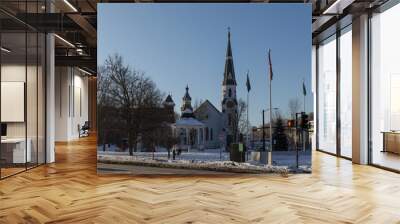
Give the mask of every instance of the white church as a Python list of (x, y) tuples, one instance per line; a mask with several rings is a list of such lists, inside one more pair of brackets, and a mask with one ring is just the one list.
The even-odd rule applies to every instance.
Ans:
[[(228, 29), (228, 42), (226, 54), (225, 68), (224, 70), (222, 86), (222, 91), (221, 110), (217, 109), (209, 100), (205, 100), (199, 107), (193, 110), (191, 103), (191, 97), (189, 93), (189, 88), (187, 85), (185, 94), (182, 100), (181, 115), (179, 119), (172, 125), (174, 130), (175, 135), (179, 138), (178, 148), (183, 150), (198, 149), (198, 150), (216, 148), (229, 145), (232, 142), (236, 141), (237, 119), (237, 109), (238, 105), (236, 97), (236, 87), (237, 85), (235, 76), (230, 37), (230, 32)], [(173, 106), (175, 105), (170, 94), (169, 94), (164, 102), (164, 106)]]

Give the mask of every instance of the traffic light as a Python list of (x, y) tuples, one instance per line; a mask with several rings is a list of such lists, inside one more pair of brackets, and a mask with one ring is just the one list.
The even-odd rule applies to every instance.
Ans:
[(308, 129), (309, 125), (308, 115), (306, 113), (302, 113), (301, 116), (301, 128), (304, 129)]
[(287, 126), (290, 127), (294, 127), (295, 125), (295, 121), (293, 120), (288, 120), (287, 122)]

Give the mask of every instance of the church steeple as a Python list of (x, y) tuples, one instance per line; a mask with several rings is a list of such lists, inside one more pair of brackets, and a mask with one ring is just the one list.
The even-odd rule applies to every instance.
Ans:
[(234, 68), (232, 53), (231, 43), (230, 36), (231, 38), (230, 29), (228, 26), (228, 42), (226, 54), (225, 68), (224, 73), (223, 85), (236, 85), (235, 73)]
[(171, 108), (173, 109), (175, 105), (175, 104), (172, 98), (171, 94), (168, 94), (168, 95), (164, 101), (163, 104), (165, 108)]
[(231, 41), (231, 37), (230, 28), (228, 28), (228, 43), (226, 53), (224, 76), (222, 87), (222, 112), (224, 123), (223, 128), (225, 132), (226, 136), (226, 140), (225, 144), (228, 145), (231, 143), (236, 141), (238, 121), (237, 120), (237, 108), (236, 89), (237, 83), (236, 83), (234, 67), (232, 54)]
[(189, 88), (187, 84), (186, 89), (186, 91), (184, 97), (182, 99), (183, 103), (182, 101), (181, 113), (181, 117), (194, 117), (193, 113), (193, 109), (191, 105), (191, 98), (189, 94)]

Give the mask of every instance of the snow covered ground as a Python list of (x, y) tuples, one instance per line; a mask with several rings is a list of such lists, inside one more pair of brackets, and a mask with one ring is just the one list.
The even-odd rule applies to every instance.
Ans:
[(240, 173), (253, 173), (257, 174), (264, 173), (277, 173), (285, 176), (289, 173), (310, 173), (311, 169), (307, 166), (302, 166), (297, 169), (292, 167), (280, 166), (257, 165), (249, 163), (240, 163), (229, 161), (199, 161), (177, 160), (170, 160), (142, 158), (125, 155), (98, 155), (98, 171), (104, 173), (111, 173), (115, 172), (120, 173), (142, 174), (132, 169), (137, 169), (143, 171), (146, 175), (149, 171), (143, 168), (148, 167), (152, 174), (167, 173), (173, 170), (172, 173), (181, 173), (180, 170), (187, 170), (187, 174), (192, 174), (192, 169), (194, 174), (196, 170), (202, 170), (208, 172), (217, 172)]
[[(176, 160), (205, 161), (222, 161), (229, 160), (229, 153), (218, 150), (212, 149), (208, 149), (203, 151), (192, 150), (189, 152), (182, 152), (180, 156), (176, 156)], [(168, 157), (168, 152), (165, 150), (161, 150), (157, 152), (154, 152), (154, 159), (167, 159)], [(139, 158), (153, 158), (153, 153), (151, 152), (135, 152), (134, 151), (133, 156)], [(129, 155), (129, 152), (108, 152), (98, 151), (98, 155)], [(172, 151), (170, 155), (172, 159)]]
[[(191, 150), (188, 152), (182, 152), (181, 156), (176, 156), (176, 160), (198, 162), (229, 161), (229, 153), (221, 149), (206, 149), (201, 151), (195, 150)], [(278, 166), (284, 166), (288, 167), (296, 165), (296, 151), (274, 151), (272, 154), (273, 165)], [(153, 152), (134, 152), (132, 157), (135, 159), (147, 159), (152, 160), (154, 154), (154, 160), (168, 160), (168, 155), (167, 150), (162, 148), (158, 148), (157, 152), (151, 153)], [(299, 151), (299, 165), (309, 167), (311, 167), (311, 151)], [(106, 155), (111, 156), (129, 156), (129, 151), (121, 152), (116, 150), (106, 151), (102, 151), (102, 147), (98, 147), (98, 156), (102, 156)], [(249, 152), (246, 157), (246, 162), (250, 163), (254, 165), (262, 165), (250, 160), (251, 157)], [(170, 157), (172, 160), (172, 151)]]

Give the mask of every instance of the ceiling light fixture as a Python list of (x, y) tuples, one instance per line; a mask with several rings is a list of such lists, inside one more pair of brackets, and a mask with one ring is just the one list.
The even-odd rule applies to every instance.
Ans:
[(79, 70), (84, 73), (90, 76), (92, 76), (92, 73), (89, 72), (83, 69), (78, 67), (78, 71)]
[(333, 9), (335, 9), (336, 12), (337, 10), (337, 5), (339, 4), (340, 0), (336, 0), (333, 4), (328, 7), (322, 14), (331, 14)]
[(62, 37), (56, 34), (53, 35), (68, 45), (73, 48), (75, 48), (75, 45), (68, 41)]
[(68, 0), (64, 0), (64, 3), (68, 5), (74, 12), (78, 12), (78, 11)]
[(3, 51), (7, 53), (10, 53), (12, 51), (4, 47), (1, 47), (1, 51)]
[(79, 48), (77, 48), (76, 51), (78, 54), (79, 55), (83, 55), (84, 54), (83, 49)]
[(327, 8), (322, 14), (325, 15), (338, 15), (343, 13), (343, 10), (353, 3), (356, 0), (337, 0)]

